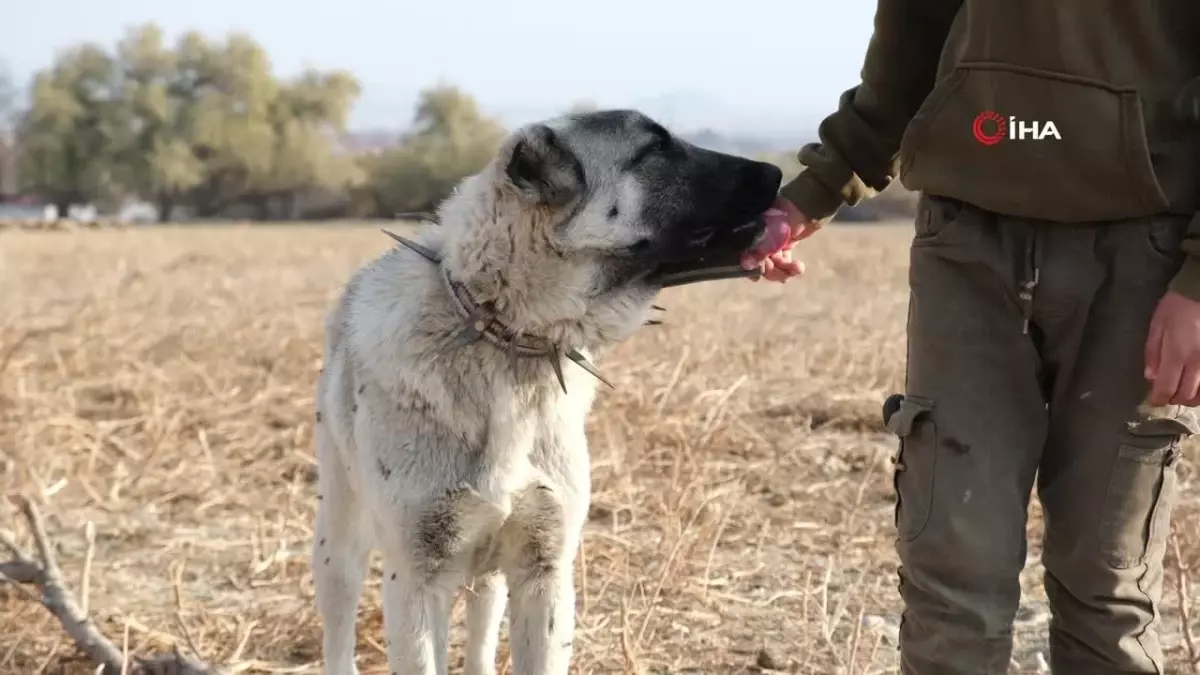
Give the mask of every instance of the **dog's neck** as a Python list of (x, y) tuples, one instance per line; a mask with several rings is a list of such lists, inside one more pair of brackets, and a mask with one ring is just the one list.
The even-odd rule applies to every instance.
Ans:
[(519, 358), (543, 358), (552, 365), (564, 393), (566, 389), (561, 363), (564, 356), (574, 362), (606, 385), (612, 387), (612, 383), (605, 379), (578, 349), (563, 347), (549, 338), (525, 334), (511, 328), (501, 320), (491, 303), (477, 301), (465, 283), (455, 280), (440, 254), (422, 245), (385, 230), (386, 234), (407, 248), (416, 253), (438, 268), (438, 273), (455, 308), (463, 322), (451, 339), (453, 344), (464, 345), (483, 340), (504, 351), (514, 363)]
[(534, 335), (525, 335), (507, 325), (499, 316), (493, 304), (489, 302), (478, 302), (466, 284), (455, 280), (444, 264), (439, 264), (439, 273), (450, 297), (463, 322), (464, 338), (473, 340), (482, 338), (496, 346), (504, 349), (515, 357), (548, 357), (555, 353), (557, 345), (548, 338)]

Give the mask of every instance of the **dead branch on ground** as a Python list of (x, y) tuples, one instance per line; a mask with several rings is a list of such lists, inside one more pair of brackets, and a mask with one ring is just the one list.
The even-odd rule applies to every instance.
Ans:
[[(99, 672), (105, 675), (223, 675), (220, 670), (179, 653), (132, 659), (105, 636), (89, 615), (85, 605), (81, 606), (65, 582), (39, 511), (30, 499), (17, 496), (16, 501), (32, 534), (37, 551), (37, 560), (25, 553), (7, 533), (0, 531), (0, 546), (8, 550), (13, 559), (0, 564), (0, 581), (22, 590), (29, 598), (42, 604), (59, 622), (80, 651), (89, 659), (99, 665)], [(36, 586), (41, 596), (29, 589), (28, 585)]]

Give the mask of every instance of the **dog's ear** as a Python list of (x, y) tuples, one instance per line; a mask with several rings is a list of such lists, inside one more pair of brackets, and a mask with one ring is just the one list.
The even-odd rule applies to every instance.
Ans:
[(576, 157), (560, 143), (556, 133), (549, 126), (538, 124), (523, 129), (511, 142), (504, 172), (506, 178), (517, 190), (520, 195), (531, 203), (544, 206), (561, 207), (569, 203), (582, 192), (584, 181), (582, 166)]

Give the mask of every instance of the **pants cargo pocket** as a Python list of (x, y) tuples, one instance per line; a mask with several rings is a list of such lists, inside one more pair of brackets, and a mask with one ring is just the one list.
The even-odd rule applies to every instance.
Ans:
[(1111, 473), (1100, 518), (1098, 539), (1101, 551), (1108, 565), (1116, 569), (1127, 569), (1142, 564), (1152, 547), (1165, 540), (1168, 533), (1171, 508), (1177, 484), (1176, 464), (1180, 454), (1179, 443), (1181, 437), (1191, 434), (1190, 426), (1176, 419), (1162, 418), (1139, 423), (1131, 429), (1131, 434), (1147, 443), (1128, 443), (1120, 446)]
[(883, 413), (885, 426), (898, 437), (897, 451), (893, 458), (893, 482), (896, 498), (895, 519), (898, 535), (910, 543), (920, 535), (929, 519), (932, 504), (937, 451), (936, 425), (933, 418), (934, 402), (930, 399), (917, 396), (896, 394), (886, 400)]

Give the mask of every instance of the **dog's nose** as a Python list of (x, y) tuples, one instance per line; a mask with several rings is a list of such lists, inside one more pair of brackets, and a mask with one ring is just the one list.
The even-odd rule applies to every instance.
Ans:
[(782, 181), (782, 171), (776, 165), (766, 162), (747, 160), (740, 170), (737, 191), (737, 200), (742, 203), (742, 207), (752, 211), (756, 214), (766, 210), (776, 198), (779, 187)]
[(779, 167), (771, 163), (754, 160), (746, 160), (738, 173), (742, 189), (756, 195), (760, 191), (777, 190), (782, 181), (782, 172)]
[(755, 162), (759, 178), (757, 179), (771, 186), (777, 190), (782, 180), (782, 172), (780, 168), (774, 164), (767, 162)]

